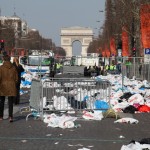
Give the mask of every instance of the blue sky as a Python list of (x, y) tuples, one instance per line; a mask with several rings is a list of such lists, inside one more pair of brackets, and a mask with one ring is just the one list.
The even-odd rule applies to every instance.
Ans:
[[(104, 10), (105, 2), (105, 0), (0, 0), (0, 4), (1, 14), (3, 16), (11, 16), (14, 14), (14, 10), (18, 16), (27, 21), (29, 27), (32, 28), (38, 29), (41, 35), (46, 38), (51, 38), (56, 45), (56, 46), (60, 46), (60, 32), (61, 28), (66, 27), (79, 26), (84, 27), (88, 27), (92, 28), (95, 35), (96, 37), (98, 34), (98, 29), (94, 29), (96, 28), (100, 28), (100, 26), (102, 26), (104, 19), (104, 12), (99, 12), (99, 10)], [(102, 22), (97, 22), (97, 21), (101, 21)]]

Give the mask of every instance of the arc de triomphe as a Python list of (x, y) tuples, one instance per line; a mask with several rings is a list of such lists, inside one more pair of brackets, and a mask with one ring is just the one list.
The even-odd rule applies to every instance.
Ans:
[(91, 28), (79, 27), (70, 27), (68, 28), (62, 28), (61, 31), (61, 47), (66, 51), (66, 55), (67, 57), (71, 57), (72, 55), (72, 48), (73, 50), (72, 46), (74, 41), (78, 41), (80, 42), (82, 46), (81, 53), (82, 56), (87, 56), (87, 49), (90, 43), (93, 39), (93, 32)]

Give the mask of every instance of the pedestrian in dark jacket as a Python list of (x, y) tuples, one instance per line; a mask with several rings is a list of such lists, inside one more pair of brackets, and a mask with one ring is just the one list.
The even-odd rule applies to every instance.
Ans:
[(87, 77), (88, 75), (88, 71), (87, 67), (88, 66), (84, 67), (84, 76)]
[(8, 108), (9, 120), (11, 122), (13, 122), (13, 99), (16, 95), (17, 93), (16, 84), (18, 81), (18, 74), (15, 67), (13, 65), (10, 61), (10, 57), (8, 55), (4, 55), (6, 56), (3, 56), (3, 65), (0, 66), (0, 120), (3, 120), (4, 110), (5, 97), (8, 96), (8, 102), (9, 110)]
[(15, 67), (18, 73), (18, 82), (16, 83), (17, 93), (16, 97), (14, 97), (14, 104), (18, 105), (20, 102), (20, 91), (21, 77), (21, 73), (24, 72), (24, 69), (20, 63), (19, 65), (19, 60), (16, 56), (13, 60), (13, 64)]

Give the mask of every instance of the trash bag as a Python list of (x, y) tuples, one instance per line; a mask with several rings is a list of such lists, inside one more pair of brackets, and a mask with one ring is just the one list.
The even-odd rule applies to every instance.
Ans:
[(109, 109), (109, 106), (107, 102), (100, 100), (96, 100), (95, 103), (95, 108), (97, 109), (101, 109), (102, 111), (103, 112), (104, 112)]
[(120, 117), (114, 110), (110, 108), (111, 109), (109, 109), (105, 112), (103, 114), (104, 117), (107, 118), (114, 118), (119, 119)]
[(130, 105), (124, 109), (123, 110), (124, 113), (129, 113), (134, 114), (136, 110), (137, 112), (138, 110), (138, 109), (131, 105)]

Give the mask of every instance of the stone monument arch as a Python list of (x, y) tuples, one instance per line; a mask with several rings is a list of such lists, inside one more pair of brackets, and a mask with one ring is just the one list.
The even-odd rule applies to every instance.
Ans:
[(70, 27), (68, 28), (62, 28), (61, 31), (61, 46), (66, 52), (66, 56), (68, 57), (72, 57), (73, 42), (75, 41), (79, 41), (80, 42), (82, 47), (81, 50), (81, 55), (83, 56), (87, 56), (87, 49), (90, 43), (93, 39), (93, 32), (91, 28), (81, 27)]

